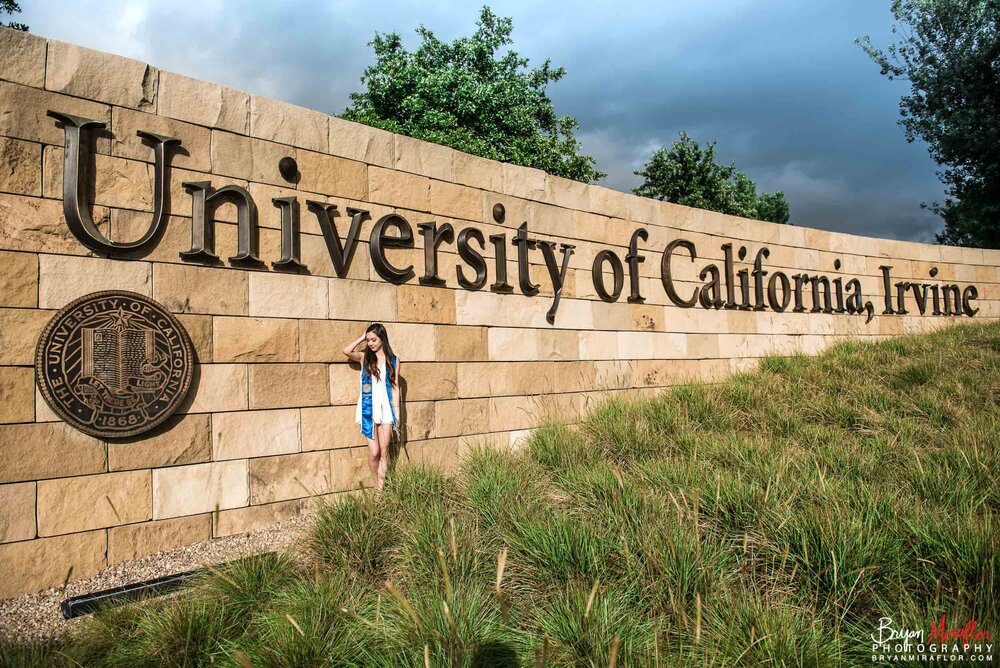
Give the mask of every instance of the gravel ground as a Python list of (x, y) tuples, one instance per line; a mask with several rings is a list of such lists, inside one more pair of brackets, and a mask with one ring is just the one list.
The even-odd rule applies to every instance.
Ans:
[(155, 554), (108, 568), (94, 576), (69, 583), (66, 587), (48, 589), (36, 594), (26, 594), (16, 598), (0, 600), (0, 639), (19, 641), (37, 641), (62, 636), (86, 619), (87, 615), (71, 620), (64, 620), (59, 605), (68, 598), (167, 575), (196, 569), (205, 564), (216, 564), (269, 551), (279, 551), (294, 544), (313, 518), (310, 514), (271, 526), (267, 529), (215, 539)]

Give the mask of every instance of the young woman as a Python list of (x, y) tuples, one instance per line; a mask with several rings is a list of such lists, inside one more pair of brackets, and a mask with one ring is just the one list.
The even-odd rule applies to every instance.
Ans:
[[(385, 327), (379, 323), (374, 323), (366, 329), (365, 333), (344, 347), (342, 351), (348, 358), (361, 363), (361, 376), (355, 422), (360, 424), (362, 433), (367, 439), (369, 450), (369, 466), (374, 479), (375, 488), (380, 491), (383, 487), (389, 459), (389, 445), (393, 429), (399, 434), (398, 422), (400, 393), (398, 385), (399, 361), (392, 351)], [(364, 352), (354, 350), (363, 340), (365, 344)]]

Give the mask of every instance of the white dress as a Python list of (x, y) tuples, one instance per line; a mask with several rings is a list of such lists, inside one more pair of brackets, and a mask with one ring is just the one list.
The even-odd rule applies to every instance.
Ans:
[[(393, 410), (388, 397), (387, 380), (384, 360), (378, 364), (379, 374), (378, 380), (371, 374), (372, 416), (374, 424), (393, 423)], [(362, 423), (362, 392), (359, 381), (359, 391), (357, 403), (355, 420), (358, 425)]]

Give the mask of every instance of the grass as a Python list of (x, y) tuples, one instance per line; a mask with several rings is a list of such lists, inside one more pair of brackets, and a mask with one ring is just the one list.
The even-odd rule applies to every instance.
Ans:
[(769, 358), (756, 370), (714, 385), (680, 387), (647, 400), (609, 400), (576, 426), (542, 423), (519, 453), (479, 448), (469, 452), (456, 476), (418, 467), (400, 467), (381, 496), (362, 495), (322, 509), (300, 553), (246, 560), (196, 583), (176, 599), (104, 609), (58, 646), (5, 647), (0, 665), (194, 666), (665, 666), (783, 665), (834, 666), (870, 664), (870, 636), (881, 617), (892, 616), (895, 626), (924, 629), (945, 613), (957, 626), (972, 618), (995, 634), (1000, 630), (1000, 483), (1000, 323), (975, 323), (873, 343), (845, 342), (816, 357)]

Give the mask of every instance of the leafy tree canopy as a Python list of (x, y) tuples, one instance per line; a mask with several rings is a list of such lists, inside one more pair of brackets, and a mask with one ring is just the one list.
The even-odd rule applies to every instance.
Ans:
[(901, 124), (910, 143), (918, 138), (928, 142), (930, 156), (945, 169), (937, 173), (946, 186), (945, 203), (921, 204), (942, 216), (946, 229), (936, 237), (940, 243), (981, 247), (1000, 248), (1000, 0), (893, 0), (891, 7), (894, 17), (903, 27), (891, 29), (899, 40), (884, 51), (876, 48), (868, 37), (856, 41), (880, 67), (882, 75), (910, 81), (911, 92), (900, 99)]
[(779, 223), (787, 223), (789, 216), (789, 206), (782, 192), (757, 194), (755, 183), (732, 165), (721, 165), (715, 162), (715, 141), (703, 148), (682, 130), (678, 138), (669, 149), (661, 146), (650, 158), (642, 169), (633, 173), (644, 178), (644, 183), (632, 190), (635, 194), (693, 207), (739, 216)]
[[(20, 13), (21, 9), (18, 3), (13, 0), (0, 0), (0, 15)], [(18, 22), (5, 23), (0, 20), (0, 25), (17, 30), (26, 31), (30, 28), (26, 24)]]
[(596, 170), (593, 157), (578, 154), (581, 146), (573, 134), (579, 122), (570, 116), (558, 117), (544, 87), (564, 77), (565, 69), (551, 67), (549, 59), (540, 67), (528, 70), (528, 61), (512, 50), (498, 55), (498, 50), (511, 43), (512, 19), (496, 17), (488, 7), (483, 6), (474, 35), (446, 44), (422, 25), (417, 31), (422, 42), (415, 52), (406, 51), (397, 33), (379, 34), (368, 44), (375, 49), (376, 63), (366, 69), (361, 81), (368, 89), (351, 95), (352, 104), (342, 116), (346, 119), (447, 146), (479, 156), (545, 170), (553, 174), (586, 183), (607, 176)]

